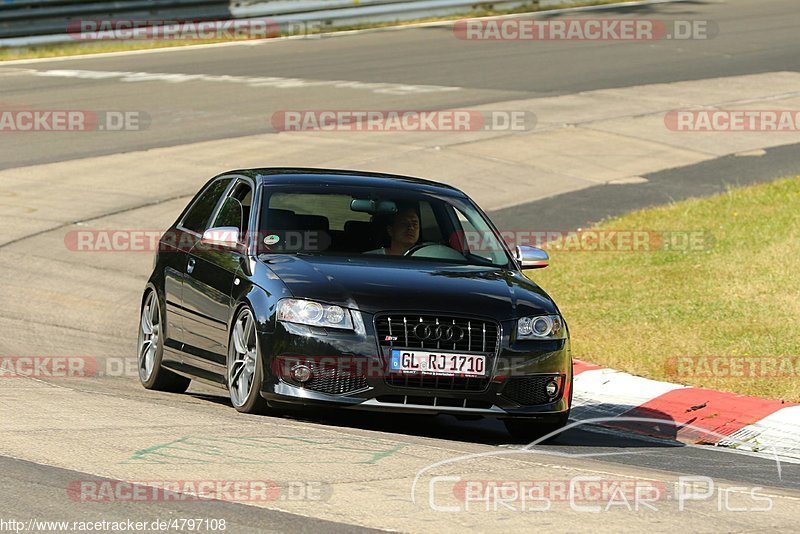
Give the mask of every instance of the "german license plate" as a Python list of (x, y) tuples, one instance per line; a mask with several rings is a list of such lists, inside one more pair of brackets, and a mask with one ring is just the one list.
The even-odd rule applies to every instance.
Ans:
[(486, 357), (481, 355), (466, 355), (447, 353), (439, 353), (423, 351), (416, 351), (393, 349), (391, 354), (390, 369), (395, 372), (420, 373), (449, 376), (459, 375), (474, 376), (486, 376)]

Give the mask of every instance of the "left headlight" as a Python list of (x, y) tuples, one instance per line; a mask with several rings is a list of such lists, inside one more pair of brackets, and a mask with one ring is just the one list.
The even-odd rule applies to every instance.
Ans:
[(308, 300), (292, 299), (284, 299), (278, 302), (277, 319), (281, 321), (328, 328), (353, 329), (353, 321), (350, 311), (339, 306), (326, 304)]
[(517, 329), (517, 339), (564, 339), (566, 336), (566, 329), (562, 317), (558, 315), (546, 315), (542, 316), (524, 317), (519, 319)]

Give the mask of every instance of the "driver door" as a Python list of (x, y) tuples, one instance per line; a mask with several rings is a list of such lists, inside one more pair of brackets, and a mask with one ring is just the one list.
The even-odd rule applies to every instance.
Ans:
[(228, 346), (228, 322), (233, 304), (231, 294), (235, 284), (241, 283), (241, 263), (245, 256), (245, 246), (251, 222), (251, 210), (254, 185), (249, 179), (241, 178), (236, 180), (219, 206), (209, 228), (234, 228), (238, 230), (242, 249), (238, 250), (206, 245), (200, 241), (189, 251), (183, 294), (185, 314), (185, 351), (188, 364), (198, 369), (203, 374), (208, 373), (208, 378), (217, 382), (224, 380)]

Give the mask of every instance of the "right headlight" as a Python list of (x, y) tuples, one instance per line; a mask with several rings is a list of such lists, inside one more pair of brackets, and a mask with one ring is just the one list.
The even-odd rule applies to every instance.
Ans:
[(540, 316), (523, 317), (518, 320), (517, 331), (517, 339), (564, 339), (566, 336), (566, 329), (562, 317), (558, 315), (544, 315)]
[(353, 330), (353, 321), (350, 311), (339, 306), (320, 303), (311, 300), (291, 299), (284, 299), (278, 302), (277, 320), (313, 326)]

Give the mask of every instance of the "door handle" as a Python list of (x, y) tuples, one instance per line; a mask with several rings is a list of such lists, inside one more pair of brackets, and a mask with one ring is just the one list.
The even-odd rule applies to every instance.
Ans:
[(196, 261), (193, 257), (188, 260), (187, 271), (190, 274), (192, 274), (194, 269), (196, 265)]

